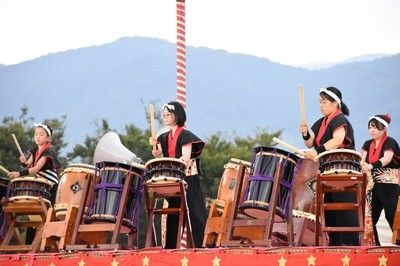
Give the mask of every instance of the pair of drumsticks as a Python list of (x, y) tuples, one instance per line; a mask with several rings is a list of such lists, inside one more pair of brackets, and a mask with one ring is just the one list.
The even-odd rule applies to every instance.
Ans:
[[(16, 137), (15, 134), (12, 134), (13, 139), (19, 152), (21, 156), (24, 155), (24, 154)], [(10, 173), (10, 171), (6, 169), (6, 168), (1, 165), (0, 166), (0, 170), (1, 170), (7, 174), (7, 177)]]

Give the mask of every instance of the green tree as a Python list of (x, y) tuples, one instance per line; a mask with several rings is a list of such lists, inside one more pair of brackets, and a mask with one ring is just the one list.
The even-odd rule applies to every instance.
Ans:
[(222, 175), (224, 171), (224, 165), (232, 158), (238, 159), (250, 162), (253, 154), (253, 148), (260, 145), (265, 146), (270, 146), (272, 142), (273, 137), (279, 137), (282, 132), (278, 131), (273, 133), (268, 133), (266, 129), (258, 129), (253, 137), (248, 136), (243, 138), (234, 133), (230, 139), (223, 137), (220, 132), (212, 135), (205, 140), (207, 144), (206, 147), (201, 156), (203, 175), (202, 180), (205, 187), (204, 190), (207, 195), (213, 198), (216, 196)]
[(108, 123), (106, 119), (102, 119), (101, 124), (97, 121), (93, 121), (96, 128), (96, 132), (95, 136), (86, 136), (83, 145), (79, 144), (76, 145), (71, 152), (67, 153), (67, 158), (69, 163), (76, 161), (82, 163), (89, 164), (93, 164), (93, 158), (96, 147), (101, 137), (106, 133), (111, 130)]
[[(28, 116), (28, 107), (21, 107), (21, 114), (18, 119), (11, 116), (7, 116), (3, 118), (2, 125), (0, 125), (0, 139), (2, 140), (0, 143), (0, 164), (10, 171), (20, 169), (21, 167), (19, 159), (20, 155), (11, 134), (15, 134), (17, 140), (22, 150), (26, 154), (33, 147), (36, 145), (34, 139), (34, 126), (35, 118)], [(47, 124), (53, 128), (52, 145), (57, 155), (60, 154), (61, 150), (67, 146), (67, 145), (64, 141), (65, 122), (66, 116), (62, 116), (61, 118), (51, 118), (39, 121)], [(65, 164), (67, 160), (63, 157), (59, 157), (60, 162)]]

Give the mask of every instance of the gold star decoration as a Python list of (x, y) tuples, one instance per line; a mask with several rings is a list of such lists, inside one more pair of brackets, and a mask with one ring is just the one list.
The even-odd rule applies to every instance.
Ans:
[(149, 262), (150, 260), (146, 255), (142, 260), (142, 265), (145, 266), (149, 266)]
[(346, 253), (346, 256), (341, 259), (341, 260), (343, 264), (343, 266), (349, 266), (350, 264), (350, 259), (347, 255)]
[(212, 261), (213, 262), (213, 266), (220, 266), (220, 261), (221, 259), (216, 256)]
[(387, 266), (387, 260), (388, 260), (382, 253), (382, 257), (381, 257), (377, 260), (379, 260), (379, 266)]
[(312, 255), (312, 254), (307, 258), (308, 264), (308, 266), (315, 266), (316, 259), (317, 258)]
[(285, 266), (287, 261), (282, 255), (278, 261), (279, 265), (280, 266)]
[(78, 264), (78, 266), (84, 266), (86, 264), (83, 260), (82, 258), (81, 260)]
[(115, 257), (111, 264), (113, 266), (118, 266), (119, 264), (115, 259)]
[(188, 266), (188, 263), (189, 261), (186, 257), (185, 255), (183, 259), (181, 259), (181, 266)]

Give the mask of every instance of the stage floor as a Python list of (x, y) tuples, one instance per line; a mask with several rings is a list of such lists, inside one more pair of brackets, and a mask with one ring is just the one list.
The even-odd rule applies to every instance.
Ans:
[(116, 266), (121, 265), (162, 266), (239, 266), (276, 265), (280, 266), (321, 265), (360, 265), (364, 266), (375, 265), (384, 266), (391, 265), (395, 266), (400, 265), (400, 247), (390, 246), (384, 247), (280, 247), (228, 248), (165, 250), (156, 248), (152, 249), (104, 251), (96, 251), (56, 253), (16, 254), (4, 254), (0, 255), (0, 265), (26, 266), (30, 265), (37, 266), (65, 266), (73, 265), (82, 266), (97, 265), (95, 266), (105, 265)]
[(400, 265), (400, 246), (392, 245), (391, 240), (392, 233), (382, 213), (378, 226), (382, 247), (367, 246), (363, 247), (249, 247), (214, 248), (192, 249), (163, 250), (159, 248), (153, 248), (133, 250), (101, 250), (56, 253), (0, 254), (0, 266), (14, 265), (19, 266), (88, 266), (92, 265), (99, 266), (105, 265), (116, 266), (129, 265), (152, 266), (239, 266), (276, 265), (280, 266), (323, 265), (337, 265), (344, 266), (359, 265), (366, 266), (373, 265), (384, 266), (391, 265), (396, 266)]

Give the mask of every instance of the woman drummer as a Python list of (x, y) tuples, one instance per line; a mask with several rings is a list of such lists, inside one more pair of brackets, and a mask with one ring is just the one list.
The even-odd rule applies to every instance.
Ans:
[[(320, 110), (323, 116), (314, 123), (310, 130), (305, 122), (300, 122), (300, 132), (306, 146), (311, 149), (305, 152), (305, 158), (315, 160), (318, 155), (328, 150), (343, 148), (355, 150), (355, 145), (353, 128), (347, 117), (349, 114), (349, 109), (342, 100), (342, 93), (335, 87), (320, 88), (319, 99)], [(358, 221), (356, 212), (350, 211), (326, 211), (326, 222), (327, 226), (358, 226)], [(329, 246), (350, 245), (360, 245), (359, 238), (357, 233), (329, 233)], [(356, 195), (353, 193), (340, 193), (330, 194), (326, 193), (325, 202), (356, 202)]]
[[(192, 163), (197, 164), (196, 166), (191, 166), (191, 169), (197, 169), (197, 172), (193, 172), (188, 174), (185, 179), (188, 185), (186, 193), (193, 238), (196, 247), (201, 247), (203, 242), (205, 226), (208, 214), (205, 203), (204, 195), (200, 183), (200, 176), (199, 157), (205, 145), (205, 143), (190, 131), (184, 128), (186, 120), (186, 114), (182, 105), (175, 101), (173, 101), (163, 105), (163, 112), (162, 116), (164, 124), (169, 127), (169, 131), (160, 135), (157, 139), (150, 137), (149, 141), (152, 146), (157, 144), (157, 149), (153, 149), (152, 153), (154, 157), (169, 157), (182, 159), (188, 165)], [(168, 215), (167, 220), (166, 240), (165, 249), (174, 249), (177, 245), (176, 241), (178, 232), (178, 227), (179, 215)], [(168, 198), (169, 207), (180, 207), (180, 198)]]
[(370, 116), (368, 123), (368, 129), (371, 139), (367, 140), (362, 147), (362, 157), (361, 164), (363, 171), (367, 173), (369, 184), (367, 191), (367, 209), (370, 213), (372, 221), (374, 238), (376, 246), (380, 246), (380, 243), (377, 228), (376, 226), (380, 217), (382, 210), (384, 210), (386, 220), (392, 229), (397, 205), (397, 200), (400, 195), (399, 176), (400, 154), (399, 144), (391, 137), (387, 133), (391, 119), (387, 114)]

